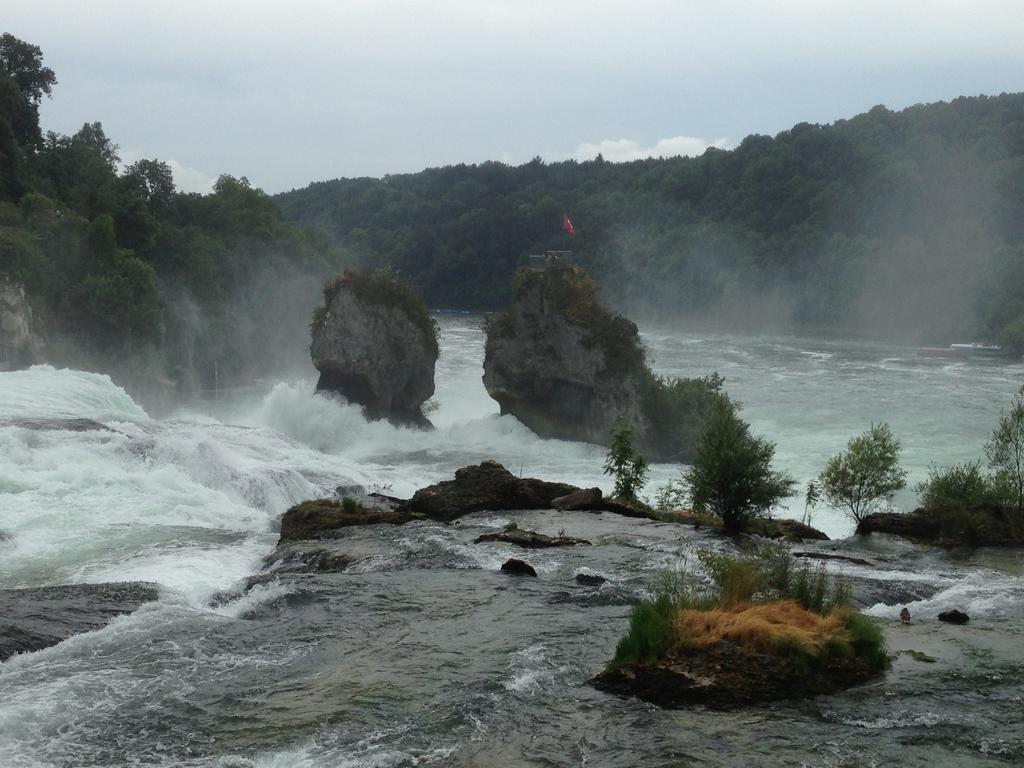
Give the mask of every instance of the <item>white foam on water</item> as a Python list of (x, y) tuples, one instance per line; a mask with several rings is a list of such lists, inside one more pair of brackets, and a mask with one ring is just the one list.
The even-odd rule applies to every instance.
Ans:
[(118, 421), (119, 431), (41, 431), (15, 426), (0, 426), (0, 530), (8, 535), (0, 562), (0, 587), (53, 583), (137, 579), (157, 582), (199, 604), (208, 596), (256, 570), (260, 557), (274, 545), (277, 517), (298, 500), (328, 494), (336, 484), (350, 480), (346, 463), (304, 446), (273, 430), (225, 425), (215, 421), (154, 421), (106, 376), (39, 366), (23, 372), (0, 375), (0, 410), (8, 417), (85, 417)]
[(869, 719), (847, 718), (837, 718), (841, 723), (861, 728), (873, 730), (884, 730), (900, 728), (919, 727), (932, 728), (944, 722), (941, 716), (933, 712), (915, 713), (904, 711), (890, 715), (877, 717)]
[(107, 375), (69, 369), (57, 369), (48, 365), (38, 365), (25, 370), (0, 374), (0, 418), (87, 418), (99, 421), (111, 420), (140, 421), (149, 418), (143, 409), (135, 403), (125, 390), (114, 384)]
[(956, 608), (965, 612), (972, 618), (999, 618), (1012, 611), (1019, 614), (1024, 598), (1024, 578), (1004, 575), (984, 570), (974, 570), (967, 573), (961, 578), (929, 598), (904, 604), (889, 605), (878, 603), (865, 610), (866, 614), (880, 618), (897, 619), (904, 607), (910, 612), (912, 619), (934, 620), (940, 612)]

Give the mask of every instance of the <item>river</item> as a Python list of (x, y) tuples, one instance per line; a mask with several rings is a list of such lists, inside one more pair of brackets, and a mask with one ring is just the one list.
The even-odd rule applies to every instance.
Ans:
[[(954, 765), (1018, 765), (1024, 758), (1024, 559), (1017, 553), (986, 551), (952, 556), (887, 539), (839, 542), (838, 550), (865, 556), (876, 566), (828, 566), (853, 582), (862, 608), (884, 621), (895, 664), (886, 679), (839, 695), (730, 713), (667, 711), (597, 692), (584, 684), (610, 658), (633, 603), (661, 571), (695, 569), (694, 549), (723, 545), (705, 533), (680, 526), (583, 513), (479, 513), (449, 525), (427, 523), (354, 529), (332, 545), (355, 561), (345, 572), (279, 578), (211, 608), (211, 597), (258, 571), (276, 543), (275, 523), (288, 505), (352, 483), (402, 496), (489, 457), (524, 475), (608, 488), (599, 447), (537, 438), (511, 417), (501, 417), (480, 383), (483, 340), (478, 317), (444, 316), (431, 433), (366, 422), (357, 408), (312, 394), (313, 374), (192, 401), (157, 419), (103, 375), (41, 367), (0, 375), (0, 418), (92, 418), (112, 431), (66, 432), (0, 426), (0, 588), (134, 579), (158, 583), (161, 598), (103, 628), (0, 664), (0, 766), (23, 768), (148, 765), (170, 767), (299, 768), (411, 766)], [(886, 420), (900, 439), (912, 483), (926, 477), (928, 466), (978, 457), (996, 419), (1024, 378), (1021, 364), (917, 361), (910, 350), (865, 343), (694, 335), (647, 327), (643, 336), (656, 371), (668, 375), (721, 374), (754, 430), (777, 443), (777, 463), (804, 484), (853, 435)], [(496, 572), (513, 548), (471, 542), (514, 519), (521, 527), (590, 539), (595, 546), (527, 553), (541, 578), (523, 581)], [(813, 522), (835, 538), (851, 533), (843, 515), (819, 507)], [(973, 617), (967, 628), (938, 624), (933, 614), (957, 606)], [(681, 466), (655, 465), (649, 491), (679, 476)], [(579, 587), (572, 577), (582, 571), (607, 577), (601, 587)], [(905, 604), (916, 619), (908, 628), (893, 621)], [(894, 503), (912, 507), (915, 494), (906, 490)], [(935, 663), (915, 660), (904, 650), (924, 651)], [(787, 514), (801, 517), (804, 503), (795, 498)]]

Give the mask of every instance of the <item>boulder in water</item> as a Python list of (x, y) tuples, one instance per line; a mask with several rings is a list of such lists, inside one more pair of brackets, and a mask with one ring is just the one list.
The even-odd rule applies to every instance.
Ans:
[(382, 524), (402, 524), (414, 518), (411, 513), (397, 511), (387, 508), (365, 506), (351, 499), (340, 500), (330, 499), (318, 499), (301, 502), (287, 510), (282, 518), (281, 523), (279, 544), (289, 541), (333, 538), (340, 535), (341, 529), (352, 526)]
[(363, 405), (369, 418), (386, 419), (399, 424), (430, 426), (421, 408), (434, 392), (434, 368), (439, 352), (435, 326), (422, 300), (410, 286), (398, 280), (388, 270), (372, 272), (349, 272), (328, 282), (324, 289), (324, 305), (317, 309), (313, 319), (311, 352), (313, 363), (320, 373), (317, 390), (337, 392), (350, 401)]
[(607, 579), (599, 575), (583, 573), (578, 573), (575, 577), (576, 583), (585, 586), (599, 586), (607, 582)]
[(511, 558), (501, 565), (500, 571), (511, 575), (515, 575), (537, 577), (537, 573), (533, 567), (524, 561), (516, 558)]
[(416, 491), (413, 497), (398, 508), (399, 512), (416, 513), (432, 519), (450, 521), (476, 511), (550, 509), (554, 499), (565, 496), (578, 490), (575, 486), (528, 478), (518, 478), (496, 461), (486, 461), (478, 465), (465, 467), (456, 471), (454, 478)]
[(938, 618), (940, 621), (957, 625), (962, 625), (969, 622), (969, 615), (957, 609), (953, 609), (938, 613)]

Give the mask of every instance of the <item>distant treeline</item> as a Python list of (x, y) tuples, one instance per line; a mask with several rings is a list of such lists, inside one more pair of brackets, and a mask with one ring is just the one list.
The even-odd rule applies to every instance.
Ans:
[[(934, 343), (983, 338), (1024, 345), (1024, 93), (998, 96), (965, 98), (893, 112), (880, 106), (851, 119), (824, 126), (802, 123), (774, 137), (750, 135), (734, 150), (709, 149), (699, 158), (650, 159), (626, 163), (533, 160), (516, 168), (495, 162), (428, 169), (414, 174), (327, 181), (274, 198), (286, 218), (317, 229), (368, 266), (390, 265), (421, 289), (431, 307), (495, 309), (508, 303), (512, 273), (528, 253), (569, 247), (602, 285), (608, 301), (642, 320), (651, 317), (817, 332), (852, 332)], [(563, 212), (568, 212), (579, 233), (574, 238), (560, 231)]]
[(38, 328), (47, 341), (48, 359), (88, 361), (108, 370), (127, 364), (199, 387), (243, 379), (274, 364), (280, 342), (289, 344), (294, 355), (308, 361), (306, 329), (324, 277), (339, 270), (344, 259), (326, 238), (285, 221), (270, 197), (241, 178), (221, 175), (210, 195), (178, 193), (168, 163), (147, 159), (122, 167), (116, 146), (105, 134), (99, 122), (87, 124), (71, 137), (40, 130), (38, 108), (42, 98), (50, 96), (57, 75), (43, 65), (41, 49), (7, 34), (0, 36), (0, 272), (23, 284), (32, 301)]

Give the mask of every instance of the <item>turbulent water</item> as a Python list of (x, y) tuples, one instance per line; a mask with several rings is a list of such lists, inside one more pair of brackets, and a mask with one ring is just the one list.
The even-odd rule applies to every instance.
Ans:
[[(1024, 759), (1024, 558), (1011, 552), (981, 552), (955, 557), (886, 539), (838, 545), (877, 564), (829, 568), (852, 580), (861, 606), (885, 622), (895, 665), (883, 681), (838, 695), (727, 714), (666, 710), (596, 692), (584, 683), (606, 663), (623, 633), (631, 604), (664, 570), (694, 570), (694, 548), (722, 545), (689, 528), (588, 513), (480, 513), (450, 525), (423, 523), (355, 529), (332, 546), (356, 562), (344, 572), (274, 579), (236, 600), (211, 607), (211, 597), (258, 571), (276, 543), (276, 520), (291, 503), (355, 483), (403, 496), (468, 464), (491, 457), (524, 475), (608, 488), (597, 446), (539, 440), (511, 417), (500, 417), (480, 382), (483, 339), (476, 318), (444, 318), (433, 433), (365, 422), (357, 408), (312, 394), (312, 377), (191, 403), (165, 418), (153, 418), (105, 376), (43, 367), (0, 375), (0, 419), (91, 418), (111, 430), (76, 432), (0, 427), (0, 588), (120, 580), (154, 581), (161, 599), (94, 632), (0, 663), (0, 766), (218, 766), (225, 768), (451, 765), (463, 766), (890, 765), (1019, 765)], [(657, 371), (677, 376), (720, 372), (755, 430), (778, 443), (777, 460), (803, 483), (871, 421), (888, 421), (901, 439), (912, 481), (923, 478), (929, 465), (977, 457), (996, 419), (1024, 378), (1018, 364), (918, 363), (907, 350), (850, 343), (689, 336), (651, 329), (644, 335)], [(496, 571), (514, 548), (472, 541), (514, 519), (521, 527), (589, 539), (595, 546), (527, 553), (541, 578), (516, 580)], [(813, 522), (835, 537), (850, 533), (843, 516), (819, 508)], [(956, 606), (972, 615), (966, 628), (938, 624), (934, 614)], [(601, 587), (579, 587), (572, 577), (582, 571), (609, 578)], [(653, 487), (679, 476), (680, 467), (663, 465), (652, 472)], [(906, 604), (916, 620), (907, 628), (892, 621)], [(908, 650), (922, 651), (935, 663), (913, 659)], [(911, 491), (896, 502), (912, 506)]]

